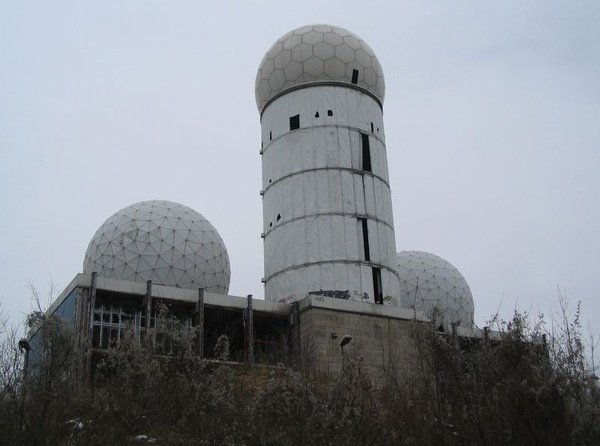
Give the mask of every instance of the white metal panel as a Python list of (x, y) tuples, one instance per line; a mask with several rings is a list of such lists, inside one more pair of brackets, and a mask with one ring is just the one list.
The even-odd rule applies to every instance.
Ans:
[(353, 174), (354, 184), (354, 189), (356, 208), (356, 212), (359, 214), (366, 214), (365, 199), (365, 193), (363, 183), (363, 176), (357, 174)]
[(321, 288), (321, 284), (320, 269), (319, 265), (310, 265), (306, 268), (307, 274), (307, 291), (317, 291)]
[(327, 138), (326, 133), (328, 129), (325, 127), (320, 127), (312, 130), (313, 147), (312, 147), (314, 155), (314, 165), (310, 167), (321, 168), (328, 167), (328, 156), (326, 148), (327, 142)]
[(344, 222), (346, 217), (335, 215), (331, 216), (332, 238), (332, 258), (337, 260), (342, 259), (346, 259), (347, 254), (346, 251), (346, 243), (345, 226)]
[(381, 158), (382, 156), (382, 147), (380, 141), (376, 138), (371, 135), (369, 136), (370, 142), (370, 148), (371, 158), (372, 172), (374, 175), (381, 176), (382, 168)]
[(329, 194), (329, 200), (330, 204), (329, 209), (333, 212), (342, 212), (343, 208), (342, 193), (342, 188), (340, 170), (328, 170), (326, 172)]
[(351, 89), (347, 89), (346, 95), (347, 113), (347, 122), (350, 127), (359, 127), (359, 120), (358, 101), (357, 97), (358, 93), (356, 90)]
[(362, 288), (362, 291), (367, 293), (369, 297), (368, 301), (374, 303), (373, 279), (372, 272), (372, 267), (364, 265), (360, 265), (360, 272)]
[(302, 175), (303, 181), (303, 185), (305, 201), (305, 210), (308, 215), (315, 214), (317, 211), (317, 185), (316, 183), (315, 172), (308, 172)]
[(281, 203), (281, 213), (280, 211), (281, 218), (280, 223), (290, 220), (292, 218), (294, 207), (294, 195), (295, 177), (290, 177), (282, 181), (283, 193)]
[(334, 273), (334, 284), (332, 289), (339, 290), (352, 290), (349, 287), (348, 273), (348, 269), (347, 264), (343, 263), (337, 263), (333, 265)]
[(341, 185), (342, 201), (342, 208), (343, 212), (352, 213), (356, 213), (356, 206), (354, 192), (354, 185), (353, 176), (351, 172), (346, 171), (342, 171), (340, 174)]
[[(322, 96), (322, 107), (323, 105), (322, 115), (323, 123), (329, 125), (335, 125), (338, 121), (337, 112), (335, 102), (335, 87), (329, 86), (318, 87)], [(328, 110), (333, 110), (333, 116), (328, 116)]]
[(334, 95), (333, 100), (332, 108), (334, 113), (334, 117), (336, 122), (341, 125), (347, 126), (349, 123), (348, 100), (347, 97), (349, 89), (345, 88), (336, 87), (332, 87)]
[(355, 291), (361, 293), (363, 292), (362, 282), (361, 278), (360, 267), (358, 264), (348, 264), (346, 265), (348, 276), (348, 289), (351, 291)]
[(333, 250), (331, 220), (330, 216), (321, 216), (318, 220), (319, 253), (319, 260), (328, 260), (332, 259), (333, 254)]
[(338, 135), (339, 157), (339, 167), (352, 168), (351, 152), (350, 137), (350, 130), (346, 128), (340, 127), (337, 131)]
[(375, 208), (374, 215), (381, 216), (379, 217), (384, 217), (383, 210), (383, 204), (382, 206), (383, 199), (382, 186), (383, 184), (381, 180), (377, 178), (373, 178), (374, 193), (375, 199), (374, 204)]
[(326, 167), (340, 167), (340, 157), (339, 152), (340, 152), (338, 136), (338, 132), (337, 128), (333, 127), (327, 127), (324, 132), (325, 140), (324, 144), (322, 149), (326, 156)]
[(306, 227), (306, 250), (307, 262), (315, 262), (320, 260), (319, 253), (318, 221), (317, 217), (309, 217), (304, 220)]
[(377, 225), (377, 238), (380, 252), (379, 253), (379, 262), (385, 265), (389, 265), (389, 260), (388, 237), (388, 227), (382, 223), (378, 222)]
[(298, 148), (301, 153), (301, 169), (297, 170), (305, 170), (314, 168), (315, 164), (314, 153), (314, 130), (311, 131), (302, 141)]
[(359, 260), (359, 251), (357, 231), (357, 219), (353, 217), (344, 217), (344, 224), (346, 259), (351, 260)]
[(320, 285), (319, 289), (328, 290), (335, 290), (334, 283), (334, 268), (332, 263), (323, 263), (320, 267)]
[(381, 263), (380, 247), (379, 246), (380, 243), (378, 225), (376, 221), (369, 219), (367, 222), (369, 238), (369, 244), (370, 256), (372, 262)]
[(374, 191), (373, 177), (368, 175), (364, 175), (363, 180), (364, 178), (364, 193), (366, 209), (366, 213), (370, 215), (376, 215), (375, 200), (376, 200), (375, 196)]
[(307, 256), (307, 225), (303, 222), (296, 223), (291, 223), (295, 226), (293, 234), (294, 239), (297, 244), (296, 249), (295, 247), (296, 260), (295, 264), (298, 265), (306, 263), (308, 261)]
[(304, 215), (304, 198), (303, 181), (301, 175), (295, 175), (291, 177), (290, 176), (289, 181), (291, 185), (291, 190), (290, 201), (292, 205), (291, 213), (289, 217), (292, 218), (298, 218)]
[(330, 206), (327, 176), (325, 171), (317, 171), (314, 175), (316, 181), (317, 195), (317, 211), (321, 213), (330, 211)]

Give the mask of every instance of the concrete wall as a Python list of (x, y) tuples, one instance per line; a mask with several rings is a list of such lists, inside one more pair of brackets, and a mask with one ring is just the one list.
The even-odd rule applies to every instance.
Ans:
[[(315, 306), (306, 306), (300, 315), (300, 327), (302, 355), (303, 363), (311, 365), (321, 372), (328, 374), (336, 374), (341, 370), (344, 360), (354, 358), (362, 362), (363, 369), (375, 383), (387, 373), (397, 374), (408, 368), (416, 353), (414, 340), (411, 336), (411, 331), (415, 324), (424, 322), (415, 320), (397, 318), (374, 314), (357, 313)], [(351, 336), (352, 340), (343, 349), (339, 346), (345, 336)]]

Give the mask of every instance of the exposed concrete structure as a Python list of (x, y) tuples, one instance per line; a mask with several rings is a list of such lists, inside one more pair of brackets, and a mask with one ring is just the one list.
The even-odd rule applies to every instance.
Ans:
[(349, 357), (361, 360), (365, 371), (376, 381), (384, 373), (397, 371), (392, 369), (414, 355), (415, 351), (414, 338), (411, 333), (414, 323), (428, 322), (422, 314), (415, 314), (407, 309), (342, 300), (319, 296), (308, 296), (300, 302), (302, 351), (304, 361), (316, 370), (327, 374), (340, 372), (345, 359)]
[[(344, 356), (362, 357), (369, 371), (375, 378), (394, 355), (401, 355), (412, 348), (409, 327), (412, 320), (427, 322), (424, 316), (405, 309), (362, 302), (319, 296), (308, 296), (299, 302), (280, 303), (178, 288), (98, 277), (94, 274), (78, 274), (49, 308), (47, 314), (59, 317), (73, 330), (74, 349), (78, 354), (85, 381), (93, 377), (95, 367), (105, 349), (118, 347), (124, 335), (132, 331), (139, 336), (154, 327), (154, 321), (161, 304), (178, 320), (197, 328), (199, 337), (195, 345), (196, 354), (209, 358), (220, 335), (227, 335), (230, 343), (231, 360), (238, 362), (254, 362), (266, 364), (311, 364), (318, 371), (328, 373), (340, 371)], [(34, 369), (41, 359), (41, 331), (34, 329), (30, 334), (31, 353), (28, 362)], [(339, 347), (346, 336), (346, 345)]]

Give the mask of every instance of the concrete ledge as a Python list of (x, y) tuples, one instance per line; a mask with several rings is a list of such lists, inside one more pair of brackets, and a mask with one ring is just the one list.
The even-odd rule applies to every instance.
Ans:
[[(114, 292), (143, 297), (146, 293), (146, 283), (129, 281), (97, 276), (96, 291)], [(152, 284), (152, 298), (195, 303), (198, 298), (198, 290), (185, 289)], [(247, 307), (247, 298), (243, 297), (204, 292), (205, 305), (225, 308), (238, 309), (243, 309)], [(78, 273), (69, 284), (52, 303), (45, 314), (51, 315), (73, 290), (78, 287), (90, 289), (91, 283), (91, 274)], [(290, 304), (266, 301), (259, 299), (253, 299), (253, 310), (260, 313), (277, 314), (285, 317), (291, 313), (292, 308)]]
[(312, 295), (308, 295), (300, 301), (300, 311), (303, 312), (311, 308), (319, 308), (374, 316), (407, 320), (414, 320), (426, 322), (431, 321), (421, 312), (415, 312), (410, 309), (385, 305), (349, 300), (338, 299), (324, 296)]

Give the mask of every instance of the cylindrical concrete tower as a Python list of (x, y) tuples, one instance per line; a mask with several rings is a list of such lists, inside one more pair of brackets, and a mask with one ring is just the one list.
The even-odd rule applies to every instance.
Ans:
[(394, 229), (382, 113), (385, 86), (381, 66), (369, 46), (357, 36), (343, 29), (326, 25), (314, 25), (297, 29), (280, 38), (263, 58), (256, 79), (256, 101), (261, 116), (262, 134), (263, 211), (265, 263), (265, 297), (272, 301), (290, 301), (302, 298), (309, 293), (376, 303), (396, 304), (399, 293)]

